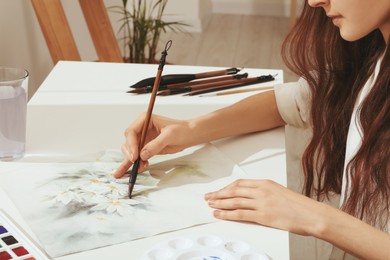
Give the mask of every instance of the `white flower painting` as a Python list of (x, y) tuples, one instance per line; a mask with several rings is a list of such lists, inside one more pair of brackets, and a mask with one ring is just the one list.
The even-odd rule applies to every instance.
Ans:
[[(65, 207), (77, 208), (81, 211), (94, 212), (99, 212), (103, 214), (117, 214), (122, 216), (132, 214), (136, 205), (146, 203), (147, 199), (139, 194), (143, 191), (155, 188), (156, 180), (153, 184), (149, 183), (150, 186), (136, 185), (134, 191), (135, 196), (131, 199), (128, 198), (128, 186), (126, 178), (118, 180), (114, 178), (106, 172), (98, 169), (89, 170), (83, 169), (82, 170), (70, 173), (63, 173), (62, 176), (50, 181), (51, 184), (58, 182), (64, 183), (65, 179), (68, 186), (52, 195), (48, 195), (48, 196), (54, 207), (67, 208)], [(100, 163), (96, 163), (96, 167), (99, 167)]]
[(128, 199), (128, 176), (121, 179), (112, 178), (112, 174), (120, 164), (122, 158), (120, 151), (107, 151), (92, 160), (79, 158), (73, 162), (66, 158), (61, 162), (39, 163), (23, 162), (5, 163), (1, 164), (0, 187), (4, 189), (21, 213), (49, 255), (56, 257), (100, 247), (120, 243), (192, 226), (216, 221), (203, 198), (205, 193), (219, 188), (236, 179), (245, 177), (244, 173), (232, 162), (226, 158), (211, 144), (197, 149), (185, 151), (179, 155), (163, 156), (156, 156), (144, 173), (138, 175), (137, 181), (134, 187), (132, 199)]

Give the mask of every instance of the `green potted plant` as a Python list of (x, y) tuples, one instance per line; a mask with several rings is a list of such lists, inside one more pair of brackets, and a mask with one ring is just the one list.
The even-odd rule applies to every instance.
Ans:
[(170, 22), (163, 21), (163, 16), (168, 0), (132, 0), (132, 7), (128, 8), (128, 0), (122, 0), (122, 5), (109, 7), (110, 11), (117, 13), (121, 15), (120, 21), (120, 26), (117, 33), (123, 35), (118, 39), (123, 43), (124, 55), (124, 59), (126, 62), (137, 63), (155, 63), (156, 61), (157, 46), (160, 38), (161, 33), (165, 32), (169, 29), (176, 32), (182, 30), (187, 24), (178, 21)]

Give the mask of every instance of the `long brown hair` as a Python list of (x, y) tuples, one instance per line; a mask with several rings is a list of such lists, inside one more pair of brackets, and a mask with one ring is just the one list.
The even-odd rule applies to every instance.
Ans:
[(283, 58), (290, 69), (307, 80), (311, 90), (311, 116), (313, 131), (313, 136), (304, 153), (302, 161), (305, 174), (305, 180), (304, 191), (305, 195), (321, 200), (332, 192), (340, 194), (341, 190), (345, 156), (347, 135), (354, 105), (361, 89), (374, 70), (377, 61), (386, 49), (379, 74), (373, 87), (359, 108), (360, 125), (363, 133), (362, 143), (360, 148), (346, 168), (351, 177), (347, 179), (347, 197), (342, 206), (343, 210), (367, 222), (372, 225), (385, 230), (390, 213), (390, 139), (390, 54), (379, 28), (355, 42), (348, 42), (342, 39), (338, 28), (334, 26), (322, 8), (312, 8), (305, 2), (301, 16), (283, 44), (282, 51)]

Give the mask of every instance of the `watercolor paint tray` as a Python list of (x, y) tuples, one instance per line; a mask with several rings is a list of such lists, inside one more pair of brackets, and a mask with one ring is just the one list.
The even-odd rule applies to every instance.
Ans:
[(143, 260), (271, 260), (271, 258), (264, 253), (257, 250), (247, 243), (239, 240), (229, 240), (218, 236), (210, 235), (205, 236), (189, 237), (181, 237), (172, 239), (161, 243), (152, 248), (145, 253)]
[(34, 243), (25, 232), (24, 233), (20, 227), (15, 223), (11, 219), (5, 212), (0, 209), (0, 260), (49, 260), (48, 256), (36, 245)]

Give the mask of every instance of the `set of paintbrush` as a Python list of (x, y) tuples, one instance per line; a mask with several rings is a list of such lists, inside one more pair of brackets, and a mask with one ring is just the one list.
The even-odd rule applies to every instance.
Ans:
[[(216, 91), (244, 86), (274, 80), (274, 76), (270, 75), (264, 75), (257, 77), (252, 77), (248, 78), (248, 73), (236, 74), (241, 70), (236, 68), (229, 68), (229, 69), (193, 74), (171, 74), (162, 76), (157, 95), (163, 96), (172, 95), (183, 93), (188, 93), (185, 95), (197, 95)], [(152, 91), (155, 78), (153, 77), (142, 80), (131, 86), (132, 90), (126, 91), (129, 93), (142, 94), (147, 93), (151, 93)]]

